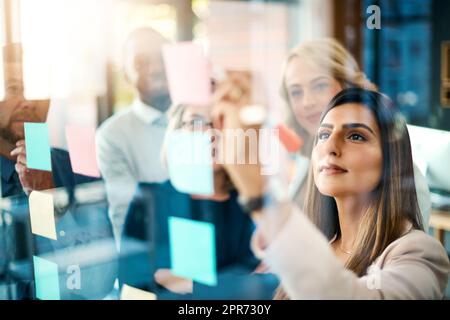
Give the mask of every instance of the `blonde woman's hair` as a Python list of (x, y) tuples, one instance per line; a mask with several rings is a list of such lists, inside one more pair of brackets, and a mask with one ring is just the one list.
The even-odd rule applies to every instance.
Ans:
[(301, 150), (305, 155), (310, 156), (310, 152), (312, 140), (306, 130), (300, 126), (296, 119), (291, 105), (289, 101), (288, 91), (286, 86), (285, 79), (287, 69), (290, 63), (293, 58), (298, 58), (328, 71), (330, 75), (338, 81), (343, 89), (350, 88), (360, 88), (377, 91), (377, 87), (367, 79), (365, 73), (361, 70), (353, 56), (335, 39), (331, 38), (325, 38), (304, 42), (298, 45), (291, 50), (286, 59), (284, 64), (282, 81), (280, 91), (281, 96), (285, 101), (288, 108), (288, 115), (287, 124), (305, 139), (305, 147)]

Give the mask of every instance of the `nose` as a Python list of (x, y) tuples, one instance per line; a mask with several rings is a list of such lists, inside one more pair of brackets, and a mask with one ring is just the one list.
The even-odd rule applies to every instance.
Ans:
[(316, 103), (316, 99), (314, 95), (311, 91), (312, 90), (304, 90), (303, 97), (303, 104), (305, 109), (308, 110), (312, 109), (314, 108)]
[(341, 156), (341, 146), (338, 135), (332, 133), (325, 142), (324, 151), (325, 149), (325, 154), (330, 156), (337, 157)]

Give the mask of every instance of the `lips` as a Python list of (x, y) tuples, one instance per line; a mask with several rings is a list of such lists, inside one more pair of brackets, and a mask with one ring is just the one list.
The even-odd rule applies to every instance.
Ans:
[(324, 164), (326, 165), (321, 165), (319, 168), (319, 172), (322, 173), (324, 173), (328, 175), (340, 174), (348, 172), (347, 170), (337, 165), (333, 164)]

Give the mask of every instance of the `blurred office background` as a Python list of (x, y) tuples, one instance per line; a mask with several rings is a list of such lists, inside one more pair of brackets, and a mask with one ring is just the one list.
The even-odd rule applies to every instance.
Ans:
[[(130, 31), (141, 26), (151, 26), (172, 41), (193, 41), (202, 45), (214, 65), (226, 68), (251, 70), (261, 75), (260, 89), (274, 115), (281, 121), (284, 117), (283, 104), (279, 96), (282, 63), (289, 49), (299, 42), (322, 37), (336, 37), (354, 55), (372, 82), (397, 103), (409, 124), (430, 129), (448, 131), (442, 140), (449, 153), (450, 109), (450, 2), (445, 0), (245, 0), (238, 1), (197, 0), (0, 0), (0, 9), (4, 22), (0, 26), (0, 44), (20, 42), (23, 48), (23, 67), (25, 99), (51, 99), (49, 120), (52, 146), (67, 148), (63, 127), (68, 124), (89, 124), (98, 126), (106, 119), (131, 103), (133, 99), (133, 90), (126, 82), (121, 67), (123, 42)], [(449, 217), (450, 206), (444, 198), (450, 196), (450, 189), (446, 183), (432, 186), (441, 201), (436, 207), (439, 213), (430, 224), (430, 234), (436, 234), (450, 252)], [(370, 14), (366, 11), (369, 5), (378, 5), (381, 10), (381, 29), (370, 29), (365, 25)], [(0, 63), (0, 101), (5, 96), (3, 63)], [(449, 175), (449, 163), (441, 163), (442, 175)], [(450, 160), (447, 153), (437, 162)], [(103, 201), (97, 193), (92, 202)], [(86, 298), (102, 298), (100, 293)], [(0, 62), (5, 60), (0, 50)]]

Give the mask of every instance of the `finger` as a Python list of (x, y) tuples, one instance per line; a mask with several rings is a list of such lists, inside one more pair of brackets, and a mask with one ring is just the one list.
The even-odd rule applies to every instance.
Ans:
[(22, 139), (22, 140), (17, 141), (16, 144), (17, 147), (21, 146), (25, 146), (25, 140)]
[(13, 149), (10, 153), (11, 156), (17, 156), (20, 152), (19, 148), (14, 148), (16, 149)]
[(27, 171), (27, 170), (26, 166), (23, 165), (19, 163), (16, 163), (15, 166), (15, 171), (20, 175), (18, 176), (24, 175)]
[(22, 153), (20, 153), (17, 158), (16, 162), (22, 164), (20, 165), (26, 166), (27, 164), (26, 155), (25, 155)]
[(16, 156), (20, 154), (26, 154), (26, 151), (25, 146), (21, 145), (22, 146), (19, 146), (12, 150), (10, 153), (11, 156)]

